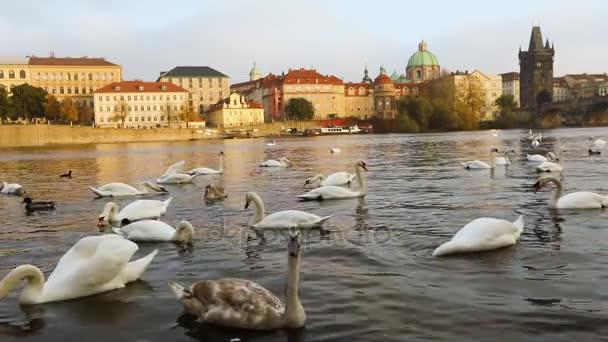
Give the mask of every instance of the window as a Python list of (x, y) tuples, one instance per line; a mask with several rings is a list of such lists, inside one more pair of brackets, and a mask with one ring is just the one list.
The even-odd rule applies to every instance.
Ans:
[(177, 96), (175, 95), (173, 95), (173, 100), (177, 100)]
[[(164, 110), (164, 106), (162, 105), (160, 105), (160, 109), (161, 111)], [(161, 120), (163, 120), (162, 118)]]
[(25, 79), (26, 77), (26, 72), (24, 70), (20, 70), (20, 71), (19, 75), (20, 79)]
[[(93, 87), (89, 87), (89, 93), (93, 93), (94, 89)], [(84, 91), (83, 93), (85, 93)]]
[(63, 80), (63, 74), (61, 73), (60, 72), (57, 76), (57, 80)]
[(163, 114), (160, 118), (161, 121), (164, 121), (165, 120), (165, 116)]
[(136, 116), (135, 118), (135, 122), (138, 122), (139, 121), (139, 117)]
[(109, 111), (110, 113), (110, 106), (107, 106), (106, 108), (108, 113)]
[(132, 108), (131, 106), (128, 106), (128, 110), (129, 112), (133, 109)]
[(155, 101), (156, 100), (156, 96), (152, 96), (152, 100)]
[(130, 122), (132, 122), (132, 118), (133, 119), (130, 115), (128, 118), (129, 123)]
[(124, 96), (121, 95), (120, 97), (120, 101), (124, 101)]
[(99, 74), (100, 73), (95, 73), (93, 79), (95, 80), (99, 80), (100, 79)]
[(101, 96), (99, 96), (98, 99), (99, 101), (103, 101), (103, 97)]
[(73, 78), (74, 80), (78, 80), (78, 75), (79, 74), (75, 73)]
[[(155, 104), (153, 107), (154, 112), (155, 111), (157, 110), (157, 106)], [(155, 120), (156, 122), (156, 119)]]
[(44, 76), (44, 80), (48, 80), (48, 73), (45, 73)]
[(92, 73), (89, 73), (88, 76), (88, 80), (93, 80), (93, 76)]
[(71, 88), (72, 89), (71, 87), (67, 87), (67, 94), (71, 94), (72, 92)]
[(146, 121), (150, 122), (151, 121), (151, 117), (149, 115), (147, 118), (148, 120)]
[(129, 101), (131, 101), (131, 96), (128, 96), (127, 99)]
[(148, 94), (146, 97), (147, 102), (148, 101), (150, 101), (150, 97)]
[(184, 110), (184, 105), (180, 105), (180, 110)]
[(66, 74), (66, 78), (68, 81), (71, 80), (71, 75), (72, 74), (68, 73)]
[(106, 73), (103, 73), (101, 77), (102, 77), (102, 80), (106, 80)]
[(219, 91), (219, 98), (222, 99), (223, 97), (223, 91)]
[(140, 101), (143, 101), (144, 99), (143, 95), (140, 95), (139, 97)]
[(99, 108), (99, 112), (103, 112), (103, 108), (101, 105)]
[(114, 78), (114, 73), (112, 73), (114, 72), (110, 73), (110, 77), (109, 77), (112, 81)]
[(4, 71), (0, 70), (0, 79), (4, 79)]
[(13, 70), (9, 70), (8, 77), (9, 75), (9, 79), (14, 79), (15, 77), (15, 72)]
[(212, 88), (213, 87), (213, 83), (211, 78), (209, 78), (209, 88)]
[(110, 100), (110, 96), (106, 96), (106, 101), (109, 101)]
[(60, 94), (64, 94), (64, 87), (60, 87)]
[(153, 122), (154, 120), (156, 123), (157, 119), (157, 116), (154, 116), (153, 118)]
[(416, 71), (417, 79), (419, 79), (421, 78), (421, 70), (418, 70)]
[(148, 111), (150, 111), (150, 105), (148, 105), (146, 109)]

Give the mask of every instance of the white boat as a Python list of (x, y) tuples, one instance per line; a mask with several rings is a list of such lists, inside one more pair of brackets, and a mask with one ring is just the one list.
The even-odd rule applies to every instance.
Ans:
[(360, 133), (362, 132), (357, 125), (353, 125), (355, 126), (341, 127), (326, 127), (320, 128), (320, 133), (323, 134), (355, 134)]

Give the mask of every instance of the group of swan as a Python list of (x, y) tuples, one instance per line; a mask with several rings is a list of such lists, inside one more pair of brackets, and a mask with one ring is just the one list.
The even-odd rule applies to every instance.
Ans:
[(334, 185), (325, 185), (314, 189), (302, 195), (296, 196), (302, 200), (318, 200), (341, 199), (362, 197), (366, 195), (367, 191), (365, 179), (361, 175), (360, 169), (367, 170), (366, 163), (363, 161), (358, 161), (355, 165), (355, 171), (359, 186), (359, 190), (357, 191)]
[(333, 186), (350, 185), (356, 176), (351, 173), (345, 172), (335, 172), (326, 177), (322, 174), (318, 174), (313, 177), (306, 179), (304, 185), (305, 187), (311, 183), (313, 187), (326, 186)]
[(223, 174), (224, 171), (223, 166), (223, 160), (225, 155), (222, 151), (218, 153), (219, 163), (219, 169), (214, 169), (206, 167), (199, 167), (184, 172), (185, 162), (183, 161), (178, 162), (168, 167), (162, 175), (157, 179), (157, 183), (162, 184), (180, 184), (191, 183), (198, 175), (204, 175)]
[(96, 187), (98, 188), (90, 187), (90, 188), (94, 193), (97, 197), (113, 197), (136, 196), (140, 195), (153, 194), (165, 193), (168, 191), (163, 187), (148, 181), (144, 181), (136, 184), (135, 187), (124, 183), (109, 183), (102, 186)]
[(117, 204), (113, 202), (107, 202), (102, 212), (98, 218), (98, 226), (104, 226), (108, 224), (121, 223), (126, 219), (129, 221), (136, 221), (148, 219), (157, 219), (166, 213), (168, 207), (172, 200), (172, 197), (164, 201), (152, 200), (138, 200), (131, 203), (126, 206), (121, 210)]
[(0, 184), (0, 194), (7, 194), (12, 195), (21, 196), (25, 194), (25, 189), (20, 185), (16, 183), (8, 183), (4, 181)]

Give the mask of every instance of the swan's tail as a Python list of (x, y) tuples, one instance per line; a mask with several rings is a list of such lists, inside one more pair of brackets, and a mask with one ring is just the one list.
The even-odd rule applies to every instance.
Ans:
[(152, 261), (158, 252), (158, 249), (156, 249), (146, 256), (137, 260), (128, 263), (124, 271), (125, 277), (125, 283), (132, 282), (140, 278)]
[(319, 222), (321, 224), (325, 223), (328, 220), (333, 217), (333, 215), (329, 215), (329, 216), (324, 217), (323, 216)]
[(171, 289), (176, 296), (178, 300), (182, 299), (184, 295), (184, 287), (177, 283), (176, 282), (170, 281), (168, 284)]
[(523, 215), (520, 215), (517, 220), (513, 222), (513, 225), (517, 228), (518, 232), (518, 238), (520, 234), (521, 235), (522, 232), (524, 227), (524, 220)]
[(122, 230), (120, 228), (112, 227), (111, 230), (113, 233), (124, 237), (126, 236)]
[(167, 208), (171, 202), (172, 201), (172, 197), (168, 198), (167, 200), (163, 201), (165, 208)]
[(97, 197), (104, 197), (105, 195), (104, 193), (97, 189), (93, 187), (89, 187), (94, 193)]
[(436, 248), (432, 254), (432, 256), (442, 256), (457, 253), (462, 251), (455, 246), (454, 245), (452, 241), (449, 241), (442, 244), (437, 248)]

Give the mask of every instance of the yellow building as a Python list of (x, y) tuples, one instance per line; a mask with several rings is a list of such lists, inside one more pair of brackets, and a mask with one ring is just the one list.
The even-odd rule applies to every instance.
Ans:
[(168, 127), (185, 127), (188, 119), (185, 114), (186, 110), (188, 91), (169, 82), (122, 81), (111, 83), (95, 91), (94, 96), (95, 125), (99, 127), (155, 128)]
[(345, 83), (345, 117), (356, 117), (360, 119), (370, 119), (374, 114), (374, 105), (372, 85), (370, 83), (364, 82), (356, 83), (353, 82), (349, 83)]
[(207, 118), (209, 123), (218, 127), (229, 127), (251, 125), (256, 125), (264, 123), (264, 110), (261, 104), (246, 101), (244, 96), (237, 93), (232, 93), (229, 97), (213, 105), (207, 113)]
[(177, 66), (169, 71), (161, 72), (157, 81), (165, 82), (169, 82), (185, 89), (189, 92), (188, 97), (188, 107), (191, 113), (203, 114), (210, 106), (225, 98), (230, 92), (230, 77), (214, 69), (207, 66)]
[(14, 86), (26, 83), (30, 83), (30, 75), (29, 62), (28, 58), (22, 57), (0, 57), (0, 85), (4, 85), (7, 89), (11, 89)]

